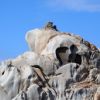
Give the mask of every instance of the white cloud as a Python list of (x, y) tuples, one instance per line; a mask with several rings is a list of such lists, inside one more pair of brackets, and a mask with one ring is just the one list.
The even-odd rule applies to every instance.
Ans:
[(50, 4), (48, 5), (57, 9), (67, 9), (79, 11), (89, 11), (94, 12), (92, 11), (96, 12), (94, 11), (100, 11), (100, 2), (97, 1), (99, 0), (95, 0), (95, 2), (92, 0), (49, 0), (48, 4)]

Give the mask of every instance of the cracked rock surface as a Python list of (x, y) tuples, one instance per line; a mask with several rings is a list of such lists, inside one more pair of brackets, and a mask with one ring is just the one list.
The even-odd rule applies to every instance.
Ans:
[(0, 100), (100, 100), (100, 49), (99, 49), (94, 45), (85, 40), (81, 37), (77, 35), (74, 35), (70, 33), (60, 32), (57, 30), (55, 24), (53, 27), (53, 23), (48, 23), (51, 25), (47, 25), (44, 29), (37, 29), (31, 30), (27, 32), (25, 38), (27, 42), (30, 49), (30, 51), (28, 51), (19, 56), (14, 59), (10, 59), (2, 62), (0, 64)]

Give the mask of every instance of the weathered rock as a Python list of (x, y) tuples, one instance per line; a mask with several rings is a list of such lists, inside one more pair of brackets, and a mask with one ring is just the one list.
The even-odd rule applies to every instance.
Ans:
[(79, 36), (68, 33), (59, 32), (55, 25), (54, 26), (52, 22), (49, 22), (45, 27), (44, 29), (35, 29), (27, 32), (26, 37), (25, 37), (29, 47), (30, 47), (31, 51), (28, 51), (14, 59), (7, 60), (3, 62), (0, 63), (0, 100), (100, 100), (100, 49), (97, 49), (96, 46), (90, 43)]
[(33, 51), (40, 54), (42, 51), (46, 46), (50, 39), (54, 37), (58, 34), (60, 33), (53, 30), (37, 29), (34, 30), (30, 30), (32, 31), (27, 32), (26, 36), (26, 40), (28, 43), (28, 44), (32, 51)]

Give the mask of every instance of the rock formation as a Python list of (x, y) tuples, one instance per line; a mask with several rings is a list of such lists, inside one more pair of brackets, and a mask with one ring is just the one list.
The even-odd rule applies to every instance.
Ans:
[(25, 38), (27, 42), (30, 49), (30, 51), (28, 51), (19, 56), (14, 59), (10, 59), (2, 62), (0, 64), (0, 100), (100, 100), (100, 49), (96, 48), (96, 46), (90, 43), (79, 36), (78, 35), (74, 35), (70, 33), (59, 32), (55, 25), (54, 26), (52, 22), (50, 22), (42, 29), (35, 29), (27, 32)]

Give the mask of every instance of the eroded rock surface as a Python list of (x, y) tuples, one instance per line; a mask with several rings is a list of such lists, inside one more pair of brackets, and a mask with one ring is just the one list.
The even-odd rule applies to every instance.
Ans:
[(100, 100), (100, 49), (96, 48), (96, 46), (90, 43), (79, 36), (78, 35), (74, 35), (70, 33), (59, 32), (56, 27), (56, 26), (49, 22), (49, 26), (47, 23), (47, 26), (43, 29), (35, 29), (27, 32), (26, 37), (25, 37), (29, 47), (32, 50), (26, 52), (19, 56), (14, 59), (7, 60), (3, 62), (0, 63), (0, 100)]

